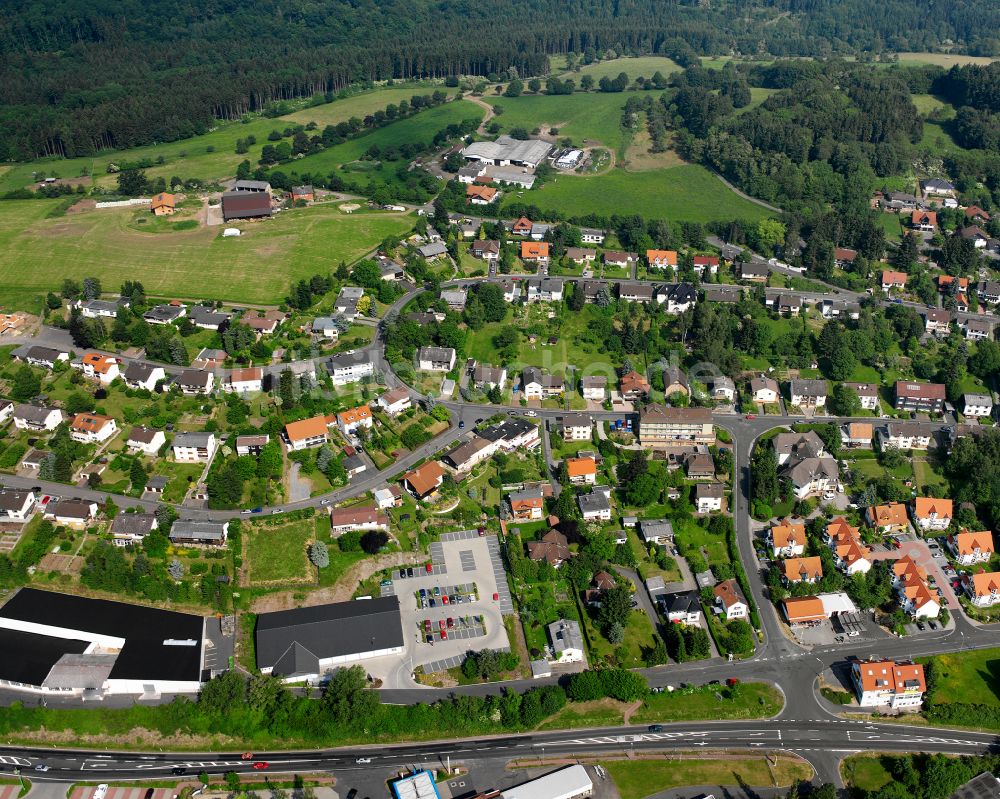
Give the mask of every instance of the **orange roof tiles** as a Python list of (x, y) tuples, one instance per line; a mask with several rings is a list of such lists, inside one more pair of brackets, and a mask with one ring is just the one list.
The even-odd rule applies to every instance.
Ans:
[(676, 267), (678, 263), (678, 255), (676, 251), (672, 250), (648, 249), (646, 252), (647, 261), (651, 264), (664, 264)]
[(597, 469), (595, 459), (588, 457), (579, 457), (575, 458), (566, 458), (567, 472), (570, 478), (596, 474)]
[(974, 595), (978, 597), (987, 596), (995, 592), (1000, 592), (1000, 572), (982, 572), (971, 575)]
[(907, 515), (905, 505), (894, 502), (884, 505), (874, 506), (871, 510), (876, 526), (880, 527), (907, 526)]
[(424, 496), (436, 488), (445, 471), (437, 461), (428, 461), (419, 467), (406, 473), (403, 478), (419, 496)]
[(905, 285), (908, 276), (904, 272), (889, 270), (884, 270), (881, 274), (881, 281), (883, 285), (891, 284), (892, 285), (898, 284)]
[(481, 199), (487, 202), (492, 202), (495, 198), (497, 194), (497, 189), (491, 186), (475, 185), (468, 185), (466, 191), (467, 199), (472, 199), (476, 198)]
[(549, 257), (549, 242), (543, 242), (525, 241), (521, 242), (520, 255), (522, 259), (546, 258)]
[(944, 499), (928, 497), (918, 497), (914, 499), (914, 515), (919, 519), (930, 518), (933, 516), (940, 518), (951, 518), (953, 514), (953, 503), (951, 499)]
[(783, 576), (789, 582), (809, 581), (821, 579), (823, 575), (822, 562), (819, 556), (791, 558), (782, 561)]
[(897, 662), (890, 660), (883, 661), (867, 661), (859, 662), (855, 665), (863, 691), (867, 692), (886, 691), (898, 691), (918, 689), (922, 692), (926, 690), (926, 684), (923, 665), (906, 662)]
[(793, 545), (800, 546), (805, 546), (806, 540), (806, 533), (804, 523), (797, 523), (787, 519), (782, 524), (776, 525), (771, 528), (771, 532), (773, 543), (775, 548), (785, 548)]
[(80, 432), (95, 433), (99, 431), (112, 421), (111, 417), (96, 414), (86, 413), (76, 414), (71, 423), (71, 428)]
[(113, 357), (104, 355), (99, 353), (92, 352), (84, 354), (81, 360), (83, 364), (90, 367), (96, 373), (104, 374), (111, 369), (111, 367), (117, 365), (117, 360)]
[(369, 406), (366, 404), (338, 413), (337, 416), (338, 424), (344, 426), (354, 424), (363, 420), (372, 418), (372, 414)]
[(818, 597), (812, 596), (786, 598), (783, 602), (786, 617), (790, 623), (798, 623), (823, 619), (827, 618), (822, 602)]
[(162, 193), (155, 194), (151, 200), (151, 211), (161, 207), (173, 209), (175, 206), (175, 195), (170, 193), (162, 192)]
[(972, 555), (977, 552), (989, 552), (991, 553), (995, 551), (992, 533), (988, 530), (973, 532), (963, 530), (954, 536), (955, 545), (959, 555)]
[(293, 442), (321, 436), (326, 436), (328, 425), (333, 424), (333, 417), (329, 416), (321, 415), (298, 421), (287, 423), (285, 427), (286, 434), (289, 440)]

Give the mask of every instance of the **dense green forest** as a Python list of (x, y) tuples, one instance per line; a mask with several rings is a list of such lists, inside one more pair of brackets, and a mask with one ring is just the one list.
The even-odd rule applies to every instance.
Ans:
[(325, 0), (321, 2), (262, 0), (248, 4), (219, 0), (192, 3), (175, 0), (58, 0), (21, 6), (0, 23), (0, 159), (9, 160), (48, 154), (84, 155), (103, 148), (121, 148), (186, 137), (208, 129), (216, 118), (232, 119), (294, 97), (328, 96), (359, 80), (501, 74), (513, 67), (521, 75), (542, 75), (548, 70), (550, 55), (577, 52), (589, 58), (609, 53), (663, 53), (689, 66), (695, 54), (761, 53), (821, 56), (842, 53), (932, 49), (948, 41), (973, 54), (1000, 54), (1000, 7), (992, 0), (972, 0), (928, 5), (918, 11), (902, 0), (720, 0), (709, 6), (696, 2), (526, 0), (445, 2), (430, 0)]

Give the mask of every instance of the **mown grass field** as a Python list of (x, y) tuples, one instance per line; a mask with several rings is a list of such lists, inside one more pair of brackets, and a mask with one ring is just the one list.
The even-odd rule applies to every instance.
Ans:
[[(485, 112), (483, 108), (471, 102), (460, 100), (441, 105), (374, 131), (369, 134), (297, 160), (281, 168), (292, 174), (326, 174), (340, 169), (342, 165), (357, 161), (372, 147), (397, 147), (407, 143), (430, 143), (437, 132), (450, 125), (469, 119), (481, 120)], [(344, 176), (359, 183), (388, 182), (393, 179), (396, 171), (405, 161), (385, 162), (383, 167), (346, 172)]]
[(800, 780), (809, 780), (813, 774), (811, 766), (800, 758), (789, 755), (777, 755), (775, 765), (770, 766), (764, 756), (720, 756), (713, 758), (697, 758), (688, 755), (677, 757), (667, 757), (662, 760), (606, 761), (602, 764), (614, 781), (622, 799), (640, 799), (670, 788), (694, 785), (741, 785), (757, 787), (784, 787)]
[(498, 97), (484, 98), (493, 106), (503, 108), (502, 113), (494, 118), (504, 133), (518, 126), (525, 129), (530, 133), (536, 129), (546, 132), (557, 127), (560, 137), (570, 137), (576, 144), (589, 146), (599, 143), (616, 150), (623, 141), (623, 134), (620, 126), (621, 114), (628, 96), (624, 93), (577, 92), (571, 95), (525, 95), (515, 98)]
[(621, 58), (595, 63), (582, 67), (580, 71), (568, 74), (579, 84), (579, 78), (585, 75), (590, 75), (597, 82), (603, 77), (615, 78), (623, 71), (632, 82), (638, 77), (651, 78), (655, 72), (659, 71), (665, 76), (682, 69), (678, 64), (668, 57), (660, 56), (643, 56), (634, 58)]
[(12, 307), (31, 307), (33, 296), (59, 290), (64, 278), (99, 277), (107, 290), (115, 290), (124, 279), (140, 279), (150, 295), (184, 298), (214, 297), (235, 302), (280, 303), (292, 281), (334, 269), (340, 260), (352, 261), (375, 247), (385, 236), (403, 233), (412, 225), (412, 219), (404, 215), (363, 213), (345, 215), (330, 204), (282, 212), (271, 220), (240, 223), (244, 236), (222, 239), (220, 226), (165, 233), (139, 233), (131, 224), (136, 211), (125, 209), (93, 210), (50, 219), (45, 216), (59, 201), (3, 201), (0, 217), (0, 301)]
[(899, 61), (916, 64), (941, 66), (947, 68), (956, 65), (978, 64), (983, 65), (993, 62), (997, 58), (975, 56), (959, 54), (952, 54), (921, 52), (906, 52), (898, 54)]
[(305, 125), (313, 121), (320, 127), (346, 121), (352, 117), (362, 118), (367, 114), (383, 109), (390, 104), (397, 104), (403, 100), (409, 101), (413, 95), (431, 93), (435, 91), (444, 91), (451, 96), (456, 93), (457, 89), (431, 84), (406, 84), (401, 86), (385, 87), (330, 103), (309, 107), (281, 117), (281, 119)]
[[(206, 134), (173, 142), (156, 144), (127, 150), (102, 151), (94, 156), (69, 159), (43, 159), (14, 165), (0, 173), (0, 193), (30, 185), (33, 171), (40, 171), (63, 178), (76, 178), (86, 173), (92, 175), (98, 185), (114, 186), (117, 178), (107, 172), (108, 164), (163, 158), (165, 163), (147, 168), (147, 176), (169, 178), (173, 176), (211, 181), (231, 177), (242, 160), (248, 159), (255, 165), (269, 133), (276, 129), (280, 131), (293, 122), (304, 124), (314, 120), (320, 127), (356, 116), (362, 118), (367, 114), (415, 94), (427, 94), (444, 87), (428, 84), (408, 84), (402, 87), (377, 89), (322, 105), (303, 109), (287, 116), (272, 119), (254, 118), (245, 124), (241, 122), (219, 122), (215, 128)], [(258, 142), (244, 155), (235, 154), (236, 140), (254, 135)]]
[(769, 211), (735, 194), (705, 168), (698, 165), (690, 164), (671, 168), (632, 173), (617, 169), (604, 175), (590, 177), (572, 176), (558, 176), (540, 189), (525, 193), (521, 201), (534, 204), (543, 209), (558, 209), (568, 215), (582, 215), (592, 213), (640, 214), (648, 218), (663, 217), (673, 220), (705, 222), (738, 218), (757, 220), (773, 215)]
[(932, 662), (936, 677), (936, 685), (934, 693), (934, 702), (941, 703), (979, 704), (1000, 707), (1000, 649), (994, 649), (967, 651), (916, 659), (922, 663)]

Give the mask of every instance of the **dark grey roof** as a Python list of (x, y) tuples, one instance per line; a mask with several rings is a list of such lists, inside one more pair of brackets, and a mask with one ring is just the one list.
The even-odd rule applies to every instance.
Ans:
[(163, 305), (159, 305), (150, 309), (143, 314), (143, 318), (148, 320), (157, 321), (171, 322), (179, 318), (185, 310), (183, 306)]
[(234, 185), (234, 189), (237, 191), (269, 191), (271, 187), (268, 181), (244, 179), (242, 180), (237, 180)]
[(91, 518), (91, 511), (92, 507), (95, 503), (93, 501), (76, 498), (70, 498), (57, 501), (47, 507), (47, 513), (54, 517), (86, 520)]
[(144, 536), (150, 533), (156, 520), (155, 514), (149, 513), (128, 513), (122, 509), (113, 521), (110, 530), (112, 534), (135, 536)]
[(221, 325), (229, 320), (231, 315), (217, 311), (213, 308), (204, 306), (197, 306), (190, 309), (189, 313), (189, 317), (194, 324), (199, 325)]
[(28, 347), (21, 355), (20, 351), (16, 357), (21, 357), (27, 360), (34, 360), (46, 363), (55, 363), (61, 355), (67, 355), (68, 353), (57, 349), (36, 345)]
[(123, 377), (126, 382), (138, 382), (145, 383), (152, 375), (155, 367), (150, 364), (142, 362), (130, 362), (124, 372)]
[(147, 484), (147, 488), (152, 489), (157, 489), (162, 490), (169, 483), (169, 479), (167, 476), (159, 475), (155, 475), (148, 480)]
[(581, 512), (610, 510), (611, 505), (609, 499), (602, 493), (591, 493), (578, 496), (578, 501)]
[(514, 418), (491, 426), (485, 429), (479, 434), (482, 438), (492, 441), (504, 440), (510, 441), (522, 436), (531, 431), (536, 426), (524, 419), (518, 418)]
[(1000, 794), (1000, 778), (988, 772), (978, 775), (961, 786), (951, 795), (950, 799), (996, 799)]
[(101, 690), (105, 682), (109, 677), (116, 661), (116, 654), (84, 654), (66, 653), (55, 663), (43, 682), (43, 686), (51, 689), (74, 690)]
[(697, 613), (701, 612), (701, 607), (699, 595), (696, 591), (691, 590), (683, 592), (665, 595), (661, 598), (664, 604), (667, 614), (676, 613)]
[(210, 440), (214, 434), (207, 432), (181, 432), (176, 434), (171, 446), (175, 447), (207, 448)]
[(89, 642), (81, 640), (58, 638), (10, 629), (0, 628), (0, 651), (9, 653), (16, 652), (18, 657), (0, 657), (0, 680), (36, 686), (41, 686), (52, 668), (66, 654), (80, 654), (88, 648)]
[(211, 378), (211, 373), (205, 370), (193, 369), (187, 369), (182, 372), (178, 378), (178, 383), (183, 386), (188, 386), (202, 388), (207, 387)]
[[(198, 681), (201, 674), (201, 656), (204, 625), (202, 617), (189, 614), (101, 599), (93, 599), (23, 587), (0, 611), (0, 617), (31, 623), (50, 624), (57, 618), (61, 627), (83, 633), (106, 635), (125, 639), (124, 645), (109, 676), (113, 679)], [(82, 653), (83, 649), (64, 646), (76, 642), (62, 642), (59, 657), (67, 653)], [(48, 637), (36, 636), (38, 646), (52, 646)], [(14, 650), (24, 655), (25, 649)], [(0, 662), (12, 660), (0, 657)]]
[(171, 528), (169, 537), (173, 540), (201, 540), (224, 541), (226, 536), (226, 523), (222, 522), (201, 521), (195, 520), (176, 520)]
[(0, 511), (8, 513), (12, 511), (20, 512), (23, 509), (30, 492), (26, 490), (20, 490), (8, 488), (0, 489)]
[(328, 369), (346, 368), (365, 363), (372, 363), (371, 355), (366, 352), (355, 351), (332, 355), (327, 361)]
[[(316, 672), (288, 671), (284, 669), (319, 666), (313, 659), (320, 660), (400, 647), (404, 644), (398, 597), (392, 596), (336, 603), (258, 615), (256, 633), (257, 668), (272, 668), (277, 675), (290, 676)], [(302, 649), (289, 653), (297, 645)]]

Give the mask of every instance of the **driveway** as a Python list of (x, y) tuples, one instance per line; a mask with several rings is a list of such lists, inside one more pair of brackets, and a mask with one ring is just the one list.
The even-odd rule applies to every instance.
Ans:
[(652, 600), (643, 582), (635, 571), (618, 565), (612, 565), (612, 569), (620, 575), (630, 581), (634, 588), (634, 595), (639, 604), (639, 608), (645, 612), (651, 623), (653, 630), (660, 634), (661, 623)]

